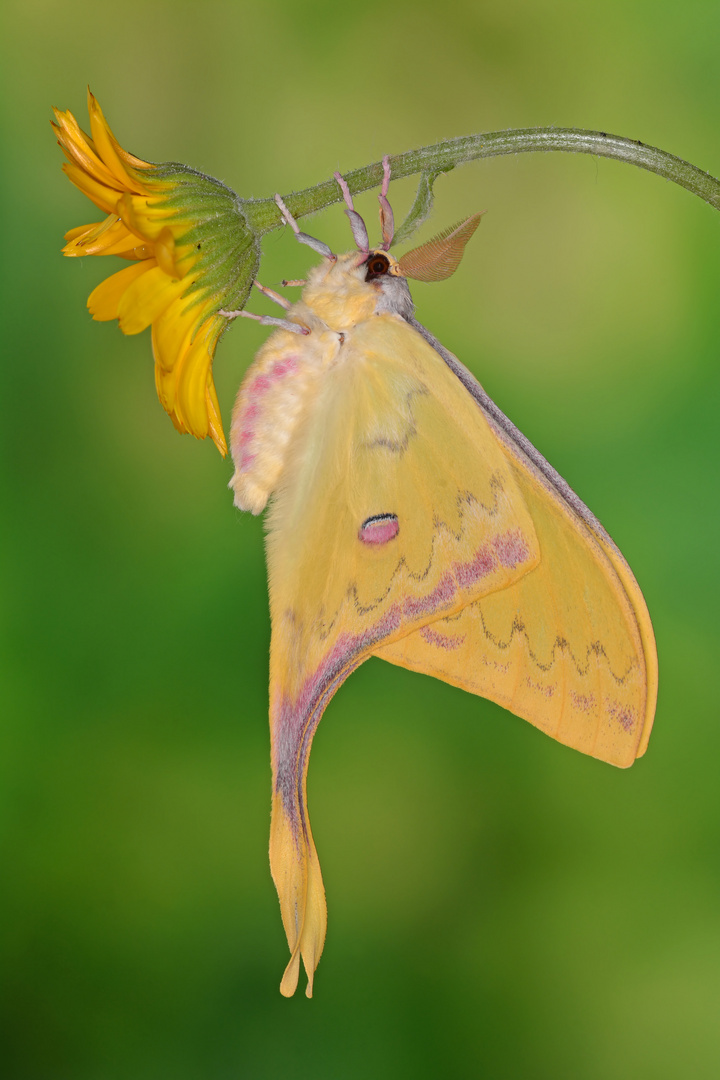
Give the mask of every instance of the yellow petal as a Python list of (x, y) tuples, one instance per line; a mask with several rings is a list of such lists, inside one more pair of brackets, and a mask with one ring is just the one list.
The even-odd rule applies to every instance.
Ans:
[(54, 110), (58, 124), (50, 122), (56, 134), (60, 145), (69, 160), (77, 164), (84, 171), (98, 182), (121, 191), (125, 189), (116, 179), (95, 152), (92, 142), (81, 129), (72, 113), (64, 114), (58, 110)]
[(203, 438), (208, 434), (209, 421), (206, 397), (207, 382), (215, 343), (208, 341), (209, 336), (206, 323), (198, 333), (178, 367), (177, 376), (175, 410), (179, 418), (196, 437)]
[(64, 254), (111, 255), (118, 255), (125, 258), (146, 259), (154, 256), (152, 244), (138, 244), (138, 238), (126, 228), (123, 222), (114, 215), (110, 215), (102, 225), (88, 231), (87, 235), (66, 246)]
[(227, 456), (227, 446), (224, 434), (219, 404), (216, 391), (212, 377), (211, 369), (208, 373), (208, 381), (206, 391), (206, 402), (208, 411), (209, 433), (222, 456)]
[(64, 111), (54, 108), (53, 110), (57, 123), (56, 127), (60, 129), (63, 141), (63, 143), (75, 143), (83, 147), (85, 152), (95, 153), (92, 139), (81, 128), (74, 115), (70, 110)]
[(121, 299), (128, 288), (156, 265), (153, 259), (145, 262), (136, 264), (119, 271), (99, 284), (89, 296), (87, 306), (94, 319), (98, 321), (108, 321), (119, 317), (118, 310)]
[[(212, 386), (211, 366), (217, 341), (225, 321), (213, 315), (201, 327), (187, 352), (176, 369), (177, 374), (175, 411), (180, 421), (198, 438), (204, 438), (208, 433), (212, 434), (208, 395), (208, 388)], [(211, 398), (213, 426), (217, 427), (219, 419), (219, 409), (213, 388)], [(224, 446), (224, 436), (218, 444), (213, 434), (217, 446)]]
[(124, 259), (141, 260), (149, 259), (153, 257), (153, 248), (152, 244), (142, 244), (132, 247), (128, 247), (123, 250), (119, 249), (113, 253)]
[(189, 347), (195, 329), (202, 315), (200, 307), (189, 306), (184, 298), (178, 298), (152, 323), (152, 345), (155, 361), (165, 371), (172, 371)]
[[(128, 169), (147, 171), (149, 172), (153, 170), (154, 166), (123, 149), (117, 141), (103, 116), (102, 118), (105, 128), (107, 136), (114, 150), (117, 155)], [(96, 100), (93, 96), (93, 101), (97, 104)], [(90, 94), (89, 87), (87, 92)], [(99, 104), (97, 107), (99, 111)]]
[(99, 227), (100, 223), (92, 223), (90, 224), (76, 227), (67, 231), (64, 235), (64, 239), (69, 243), (73, 241), (83, 234), (89, 233), (93, 230)]
[(133, 334), (141, 332), (169, 307), (188, 287), (187, 282), (172, 279), (152, 260), (155, 266), (133, 282), (121, 298), (118, 308), (118, 316), (121, 328), (125, 334)]
[(114, 213), (118, 199), (118, 191), (100, 183), (83, 170), (80, 166), (72, 161), (63, 164), (63, 170), (71, 181), (93, 202), (102, 210), (107, 213)]
[(176, 210), (162, 209), (162, 200), (152, 199), (142, 196), (133, 196), (127, 193), (117, 202), (117, 212), (129, 230), (143, 239), (155, 241), (166, 226), (169, 219), (176, 216)]
[(155, 243), (155, 256), (160, 267), (170, 276), (178, 279), (183, 276), (183, 272), (179, 271), (175, 260), (176, 250), (175, 239), (170, 229), (166, 225), (161, 231)]
[(68, 242), (63, 249), (63, 254), (76, 256), (83, 255), (115, 254), (137, 246), (137, 238), (129, 232), (122, 222), (114, 215), (109, 215), (103, 222), (74, 229), (65, 234), (65, 238)]
[(175, 413), (175, 404), (177, 376), (174, 371), (164, 371), (156, 362), (155, 367), (155, 379), (156, 389), (160, 402), (165, 410), (170, 416), (176, 429), (182, 433), (187, 433), (187, 429), (181, 422)]
[(127, 190), (139, 194), (143, 193), (144, 189), (137, 180), (130, 175), (115, 149), (116, 143), (97, 101), (88, 88), (88, 110), (90, 117), (92, 137), (98, 154), (115, 179), (121, 190)]
[(108, 134), (115, 150), (118, 155), (128, 169), (137, 170), (150, 175), (156, 166), (139, 158), (122, 148), (113, 135), (110, 129), (108, 129)]
[(94, 254), (115, 255), (143, 259), (153, 257), (152, 244), (138, 244), (137, 238), (125, 230), (124, 234), (119, 234), (111, 241), (106, 241), (106, 245), (101, 248), (99, 243), (96, 248), (88, 249), (87, 254)]
[[(155, 371), (156, 388), (161, 403), (170, 416), (177, 430), (191, 433), (198, 438), (204, 438), (209, 434), (224, 457), (227, 451), (218, 402), (211, 372), (211, 366), (215, 348), (223, 323), (215, 317), (207, 320), (192, 340), (192, 325), (187, 330), (183, 340), (178, 339), (181, 329), (187, 325), (187, 313), (179, 317), (175, 312), (172, 320), (167, 313), (153, 325), (153, 344), (156, 358)], [(168, 350), (172, 341), (171, 330), (176, 334), (174, 350), (162, 358), (158, 348), (158, 325), (167, 336), (164, 346)], [(172, 365), (170, 369), (163, 367), (163, 362)]]

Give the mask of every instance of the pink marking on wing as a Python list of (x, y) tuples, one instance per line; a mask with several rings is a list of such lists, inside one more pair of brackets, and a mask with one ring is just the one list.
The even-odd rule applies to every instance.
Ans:
[(239, 450), (240, 456), (239, 471), (244, 472), (248, 470), (255, 460), (257, 455), (251, 450), (250, 445), (255, 437), (256, 431), (252, 428), (242, 429), (239, 437), (236, 441), (235, 451), (236, 457)]
[(403, 603), (403, 614), (410, 619), (427, 614), (431, 614), (448, 606), (456, 593), (456, 581), (452, 574), (448, 573), (443, 576), (438, 584), (432, 592), (423, 597), (407, 597)]
[(585, 695), (574, 692), (571, 692), (571, 699), (573, 707), (579, 711), (587, 713), (595, 709), (596, 701), (594, 694)]
[(497, 661), (493, 659), (488, 659), (487, 656), (478, 657), (480, 662), (487, 667), (490, 667), (502, 674), (506, 674), (511, 670), (511, 665), (509, 662), (503, 663)]
[(622, 727), (625, 732), (630, 732), (636, 723), (637, 717), (636, 710), (631, 706), (625, 705), (618, 701), (612, 701), (606, 698), (606, 706), (608, 714)]
[(360, 528), (358, 535), (359, 539), (364, 543), (370, 545), (381, 545), (387, 543), (397, 535), (399, 530), (399, 524), (397, 518), (393, 516), (390, 516), (375, 520), (370, 520)]
[(544, 686), (543, 684), (532, 681), (529, 677), (525, 679), (528, 687), (540, 693), (549, 699), (554, 695), (556, 687), (552, 686)]
[(425, 625), (420, 630), (421, 637), (430, 645), (447, 650), (451, 650), (459, 648), (465, 642), (465, 635), (453, 636), (448, 636), (434, 629), (429, 625)]
[(470, 561), (463, 563), (455, 563), (453, 569), (458, 585), (462, 588), (468, 588), (497, 570), (499, 565), (512, 569), (530, 558), (530, 549), (520, 529), (508, 531), (493, 538), (491, 542), (484, 544)]
[(248, 451), (249, 444), (256, 438), (257, 432), (252, 423), (263, 413), (262, 400), (270, 388), (287, 376), (296, 372), (298, 368), (298, 357), (293, 355), (274, 362), (269, 371), (259, 375), (250, 382), (245, 393), (245, 401), (239, 423), (234, 430), (233, 439), (233, 458), (240, 457), (239, 471), (246, 471), (256, 459), (257, 454)]
[(487, 543), (478, 550), (471, 561), (464, 563), (455, 563), (453, 569), (458, 585), (462, 588), (468, 588), (483, 578), (489, 575), (495, 570), (497, 563), (496, 557)]
[(275, 362), (271, 370), (271, 378), (275, 381), (297, 371), (298, 365), (296, 356), (291, 356)]
[(305, 813), (301, 782), (314, 733), (327, 703), (344, 680), (360, 662), (352, 662), (400, 626), (400, 607), (394, 603), (376, 624), (359, 634), (342, 633), (314, 671), (306, 677), (295, 700), (284, 694), (273, 713), (273, 726), (275, 733), (274, 753), (276, 776), (276, 790), (281, 794), (285, 811), (292, 825), (296, 840), (300, 839), (299, 828), (305, 828)]
[(505, 533), (494, 538), (492, 543), (500, 563), (505, 567), (512, 568), (528, 560), (530, 556), (530, 551), (526, 540), (520, 528), (513, 530), (509, 530)]
[(260, 401), (271, 387), (289, 374), (296, 373), (298, 366), (298, 357), (294, 355), (274, 362), (269, 371), (258, 375), (249, 383), (246, 394), (250, 403), (244, 412), (249, 413), (252, 408), (258, 410)]
[[(282, 798), (284, 809), (299, 845), (301, 830), (306, 830), (302, 781), (313, 736), (326, 705), (341, 683), (372, 649), (399, 628), (402, 621), (408, 623), (453, 607), (459, 589), (466, 589), (497, 569), (498, 565), (515, 566), (529, 557), (529, 549), (518, 529), (494, 538), (492, 544), (484, 544), (468, 563), (455, 563), (450, 571), (446, 572), (432, 591), (425, 596), (407, 597), (391, 606), (377, 622), (359, 634), (341, 633), (315, 669), (306, 676), (294, 700), (285, 693), (273, 708), (275, 785)], [(421, 628), (424, 640), (441, 648), (458, 648), (465, 637), (447, 637), (426, 626)], [(547, 696), (554, 694), (554, 688), (537, 686)], [(387, 518), (391, 530), (396, 523)]]
[(272, 379), (266, 374), (261, 374), (254, 379), (249, 388), (249, 394), (251, 398), (262, 397), (267, 391), (271, 385)]
[(286, 732), (297, 735), (303, 718), (313, 709), (318, 698), (318, 691), (329, 684), (343, 668), (351, 657), (366, 648), (375, 644), (400, 626), (400, 606), (394, 603), (376, 624), (359, 634), (344, 633), (340, 635), (313, 672), (306, 677), (294, 702), (284, 695), (280, 708), (279, 723), (279, 733)]

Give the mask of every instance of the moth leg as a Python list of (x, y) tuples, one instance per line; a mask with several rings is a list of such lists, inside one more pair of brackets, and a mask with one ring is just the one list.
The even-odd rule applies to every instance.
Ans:
[(272, 326), (281, 328), (297, 334), (306, 335), (310, 334), (310, 329), (288, 320), (269, 316), (253, 314), (244, 310), (228, 311), (222, 309), (217, 313), (229, 319), (234, 319), (238, 317), (245, 317), (261, 323), (261, 325)]
[(318, 253), (334, 262), (336, 257), (327, 244), (301, 231), (297, 223), (292, 215), (287, 208), (283, 200), (279, 194), (275, 194), (274, 198), (283, 218), (294, 232), (298, 241), (310, 247)]
[(284, 287), (303, 287), (307, 284), (306, 280), (302, 279), (283, 279), (281, 283)]
[(253, 283), (257, 289), (275, 303), (287, 310), (293, 305), (288, 300), (273, 290), (260, 284), (256, 279)]
[(339, 172), (334, 172), (334, 176), (341, 190), (346, 206), (345, 212), (349, 218), (354, 239), (358, 250), (364, 254), (369, 253), (369, 243), (367, 231), (364, 221), (360, 215), (354, 208), (353, 200), (346, 182)]
[(382, 160), (383, 168), (383, 181), (381, 192), (378, 197), (380, 205), (380, 219), (382, 234), (382, 249), (386, 251), (390, 249), (394, 235), (394, 214), (387, 198), (391, 173), (391, 169), (389, 159), (389, 155), (385, 155)]

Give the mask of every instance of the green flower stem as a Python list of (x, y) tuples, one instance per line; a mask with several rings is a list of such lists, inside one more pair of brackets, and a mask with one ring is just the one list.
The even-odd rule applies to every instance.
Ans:
[[(678, 184), (720, 210), (720, 181), (689, 163), (660, 149), (632, 140), (596, 131), (551, 127), (500, 131), (457, 138), (390, 157), (392, 175), (395, 179), (415, 174), (435, 174), (450, 171), (458, 165), (475, 159), (527, 152), (547, 152), (554, 151), (590, 154), (626, 162), (655, 173)], [(337, 181), (332, 179), (283, 198), (290, 212), (297, 218), (316, 212), (343, 200)], [(243, 211), (252, 229), (261, 234), (280, 228), (283, 223), (275, 201), (271, 198), (244, 202)], [(383, 172), (380, 162), (343, 174), (351, 192), (355, 194), (381, 185)]]

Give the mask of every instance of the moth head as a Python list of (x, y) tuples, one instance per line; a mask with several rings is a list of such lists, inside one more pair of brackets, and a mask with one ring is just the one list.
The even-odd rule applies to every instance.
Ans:
[(406, 279), (428, 282), (443, 280), (451, 276), (459, 265), (466, 245), (478, 227), (483, 214), (477, 213), (440, 233), (422, 245), (407, 252), (398, 261), (383, 247), (371, 249), (362, 262), (366, 282), (372, 285), (380, 295), (376, 313), (390, 311), (407, 318), (413, 315), (413, 305)]
[(459, 265), (468, 242), (476, 230), (482, 217), (481, 212), (476, 214), (444, 230), (422, 245), (406, 252), (398, 261), (382, 247), (370, 250), (364, 262), (366, 281), (380, 283), (383, 278), (399, 277), (426, 282), (444, 280), (453, 274)]
[(387, 276), (395, 277), (404, 276), (401, 271), (397, 260), (382, 248), (370, 249), (363, 263), (365, 270), (365, 282), (378, 281)]
[(375, 310), (377, 314), (392, 312), (406, 318), (412, 316), (414, 309), (406, 279), (397, 260), (382, 248), (370, 249), (363, 263), (364, 279), (379, 295)]

